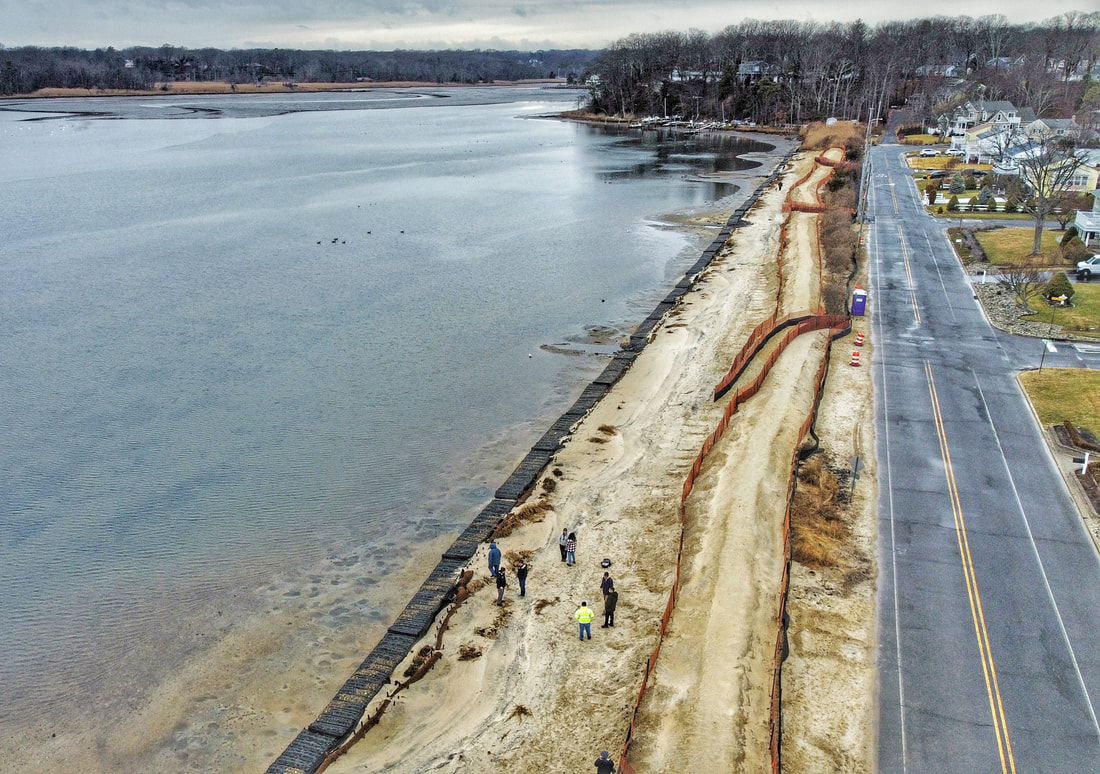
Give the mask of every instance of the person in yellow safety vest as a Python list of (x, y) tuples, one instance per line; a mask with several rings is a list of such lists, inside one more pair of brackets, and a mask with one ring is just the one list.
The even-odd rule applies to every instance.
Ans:
[(587, 602), (582, 601), (581, 606), (575, 611), (575, 618), (579, 624), (579, 634), (582, 641), (584, 640), (587, 633), (587, 639), (591, 640), (591, 622), (595, 616), (594, 612), (587, 606)]

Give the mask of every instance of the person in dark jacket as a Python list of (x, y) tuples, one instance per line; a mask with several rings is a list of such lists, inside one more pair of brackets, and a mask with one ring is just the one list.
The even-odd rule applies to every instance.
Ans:
[(566, 562), (567, 557), (566, 554), (566, 546), (568, 535), (568, 529), (564, 527), (558, 540), (561, 557), (561, 562)]
[(613, 586), (613, 580), (610, 575), (606, 570), (603, 574), (603, 578), (601, 582), (601, 593), (605, 601), (609, 589)]
[(614, 627), (614, 614), (618, 598), (618, 594), (614, 586), (610, 586), (604, 600), (604, 616), (605, 620), (601, 628)]
[(567, 537), (565, 549), (566, 551), (566, 556), (567, 566), (573, 566), (575, 563), (575, 555), (577, 540), (575, 532), (570, 532)]
[(615, 766), (614, 762), (610, 759), (608, 751), (605, 750), (601, 752), (600, 757), (595, 762), (595, 767), (598, 774), (614, 774), (614, 770)]
[(488, 557), (488, 565), (491, 576), (496, 577), (501, 560), (501, 552), (496, 543), (491, 542)]
[(525, 561), (521, 560), (516, 572), (516, 577), (519, 585), (520, 597), (525, 597), (525, 586), (529, 568)]
[(496, 584), (498, 596), (497, 605), (502, 607), (506, 585), (505, 572), (503, 568), (498, 568), (496, 572)]

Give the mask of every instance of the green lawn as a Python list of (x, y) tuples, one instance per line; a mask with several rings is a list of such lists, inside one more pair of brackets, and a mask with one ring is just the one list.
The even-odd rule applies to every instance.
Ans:
[(1088, 369), (1055, 369), (1047, 368), (1040, 371), (1031, 371), (1021, 374), (1020, 380), (1039, 417), (1041, 423), (1045, 426), (1060, 424), (1067, 420), (1100, 436), (1100, 371)]
[(1041, 247), (1045, 261), (1041, 262), (1029, 257), (1033, 243), (1034, 235), (1034, 227), (1012, 227), (976, 232), (975, 236), (992, 264), (1005, 266), (1020, 265), (1048, 264), (1053, 268), (1065, 268), (1070, 265), (1062, 257), (1057, 239), (1061, 237), (1064, 232), (1047, 229), (1043, 231)]
[(1031, 298), (1030, 307), (1036, 311), (1024, 319), (1046, 322), (1053, 320), (1054, 324), (1062, 326), (1066, 331), (1086, 336), (1100, 337), (1100, 283), (1074, 283), (1075, 292), (1071, 300), (1072, 307), (1050, 306), (1044, 297)]

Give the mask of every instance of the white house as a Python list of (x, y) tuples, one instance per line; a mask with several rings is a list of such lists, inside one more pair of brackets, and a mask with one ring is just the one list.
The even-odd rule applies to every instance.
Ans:
[(952, 137), (965, 135), (967, 131), (980, 124), (990, 124), (996, 127), (1019, 126), (1026, 116), (1029, 122), (1035, 118), (1029, 109), (1017, 109), (1011, 102), (980, 99), (976, 102), (968, 101), (957, 107), (950, 115), (941, 116), (941, 121), (947, 124), (947, 134)]
[(1091, 191), (1093, 199), (1092, 211), (1085, 211), (1079, 210), (1076, 214), (1074, 225), (1081, 240), (1087, 245), (1100, 239), (1100, 189)]

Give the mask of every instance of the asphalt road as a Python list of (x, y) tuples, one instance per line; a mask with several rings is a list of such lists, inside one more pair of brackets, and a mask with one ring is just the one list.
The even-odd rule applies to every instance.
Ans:
[(878, 757), (880, 773), (1100, 772), (1100, 560), (1014, 377), (1021, 368), (1062, 365), (1100, 367), (1100, 353), (1081, 352), (1068, 345), (1005, 335), (990, 328), (950, 247), (945, 225), (925, 214), (896, 144), (871, 149), (868, 200), (873, 221), (865, 229), (871, 261), (869, 300), (880, 491), (879, 551)]

